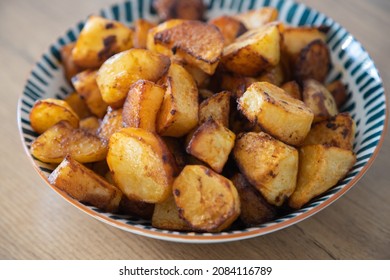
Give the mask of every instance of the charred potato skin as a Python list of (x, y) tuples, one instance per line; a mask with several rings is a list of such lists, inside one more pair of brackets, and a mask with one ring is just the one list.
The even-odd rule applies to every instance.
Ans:
[(347, 91), (345, 85), (339, 80), (337, 80), (331, 83), (326, 86), (327, 89), (332, 95), (335, 100), (338, 109), (339, 109), (343, 106), (346, 101), (347, 101), (348, 97)]
[(203, 0), (188, 0), (184, 1), (174, 0), (153, 0), (153, 7), (156, 9), (159, 16), (162, 21), (178, 18), (180, 19), (195, 20), (203, 20), (205, 9), (204, 5)]

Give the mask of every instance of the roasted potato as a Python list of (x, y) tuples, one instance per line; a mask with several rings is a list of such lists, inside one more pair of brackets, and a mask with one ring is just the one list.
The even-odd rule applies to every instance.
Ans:
[(106, 60), (100, 68), (96, 79), (103, 99), (106, 103), (115, 108), (118, 108), (122, 106), (132, 84), (141, 79), (148, 80), (154, 82), (158, 81), (169, 69), (170, 61), (168, 57), (158, 54), (154, 52), (142, 49), (133, 49), (116, 54), (107, 60)]
[(97, 16), (90, 16), (84, 26), (80, 34), (72, 51), (72, 58), (75, 64), (81, 67), (88, 68), (97, 68), (110, 57), (115, 54), (129, 49), (133, 47), (133, 31), (128, 27), (117, 21), (107, 19)]
[(245, 12), (235, 15), (234, 14), (234, 18), (238, 19), (240, 21), (249, 29), (255, 29), (260, 27), (266, 24), (274, 21), (277, 20), (278, 14), (278, 10), (272, 7), (264, 7), (262, 8)]
[(212, 118), (210, 118), (196, 129), (191, 138), (186, 148), (187, 153), (191, 154), (202, 161), (207, 163), (212, 169), (219, 173), (223, 171), (222, 170), (234, 145), (235, 138), (235, 134), (220, 123)]
[(123, 109), (122, 116), (125, 127), (133, 127), (142, 128), (154, 132), (156, 131), (156, 118), (164, 97), (165, 91), (163, 87), (156, 84), (152, 82), (144, 80), (139, 80), (132, 85), (127, 96)]
[(154, 211), (155, 205), (151, 203), (148, 203), (140, 201), (131, 200), (129, 199), (125, 196), (123, 196), (118, 208), (118, 211), (120, 214), (131, 215), (135, 217), (140, 217), (144, 219), (150, 220), (152, 218)]
[(142, 201), (149, 203), (160, 203), (167, 199), (172, 189), (173, 177), (175, 173), (176, 169), (172, 156), (162, 139), (157, 135), (144, 129), (136, 128), (125, 128), (111, 135), (107, 157), (107, 161), (115, 183), (130, 200)]
[(273, 205), (281, 206), (295, 190), (298, 170), (298, 152), (295, 148), (291, 147), (263, 132), (256, 133), (250, 132), (238, 135), (235, 146), (233, 151), (234, 157), (240, 170), (254, 187), (259, 190), (268, 202)]
[(168, 149), (171, 153), (174, 159), (179, 170), (180, 171), (183, 169), (186, 164), (186, 157), (187, 155), (183, 143), (182, 139), (178, 138), (170, 137), (162, 137), (162, 138)]
[(89, 117), (88, 117), (81, 120), (80, 121), (79, 125), (80, 129), (84, 130), (91, 134), (96, 135), (97, 135), (97, 132), (100, 126), (100, 120), (97, 118), (93, 116)]
[(277, 212), (274, 206), (268, 203), (258, 190), (249, 184), (245, 177), (240, 173), (236, 173), (231, 179), (238, 192), (240, 199), (241, 211), (240, 216), (240, 220), (247, 226), (257, 226), (263, 223), (273, 220), (276, 216)]
[(215, 71), (220, 59), (222, 53), (224, 40), (222, 35), (217, 27), (213, 25), (197, 21), (193, 21), (171, 20), (150, 30), (148, 36), (148, 41), (147, 45), (148, 49), (167, 55), (180, 62), (195, 66), (211, 76)]
[(165, 80), (164, 84), (167, 88), (164, 97), (157, 119), (157, 130), (160, 135), (165, 136), (180, 137), (186, 134), (198, 124), (198, 113), (199, 109), (198, 100), (198, 91), (195, 82), (191, 76), (183, 67), (176, 63), (172, 63)]
[(83, 119), (91, 116), (92, 114), (89, 110), (89, 109), (85, 102), (77, 92), (73, 92), (64, 99), (69, 105), (77, 115), (80, 118), (78, 119)]
[(282, 66), (280, 63), (276, 65), (276, 66), (269, 69), (264, 72), (258, 77), (255, 79), (258, 81), (264, 82), (268, 82), (277, 86), (281, 86), (284, 80), (284, 75), (282, 67)]
[(331, 83), (326, 86), (327, 90), (331, 93), (336, 103), (338, 109), (340, 109), (345, 102), (347, 101), (348, 97), (347, 91), (345, 85), (339, 80), (337, 80)]
[(258, 75), (267, 68), (278, 64), (280, 57), (280, 35), (278, 27), (276, 24), (271, 23), (259, 28), (248, 31), (236, 39), (235, 42), (224, 48), (222, 55), (221, 62), (226, 69), (234, 73), (246, 76), (254, 76)]
[(30, 112), (30, 120), (31, 126), (33, 130), (40, 134), (44, 132), (51, 127), (57, 123), (61, 121), (66, 121), (72, 126), (76, 128), (79, 126), (79, 118), (77, 114), (73, 110), (67, 102), (62, 100), (49, 98), (45, 99), (36, 101), (33, 107)]
[(153, 5), (157, 12), (160, 19), (164, 21), (169, 19), (180, 18), (178, 19), (198, 20), (202, 20), (204, 15), (205, 9), (204, 5), (203, 0), (188, 0), (184, 1), (174, 0), (154, 0)]
[(246, 26), (239, 20), (231, 16), (226, 15), (222, 15), (222, 16), (214, 18), (209, 21), (209, 23), (214, 25), (219, 29), (223, 36), (224, 40), (224, 46), (226, 46), (234, 42), (236, 38), (240, 36), (246, 32), (247, 30)]
[(123, 128), (123, 122), (122, 115), (123, 109), (119, 109), (115, 110), (110, 107), (109, 107), (106, 114), (100, 124), (100, 127), (98, 128), (97, 135), (103, 140), (107, 142), (108, 142), (112, 134), (113, 134)]
[(197, 165), (187, 165), (175, 180), (173, 186), (173, 192), (175, 201), (178, 208), (179, 216), (183, 219), (193, 228), (198, 231), (218, 232), (223, 230), (230, 226), (232, 222), (236, 220), (240, 213), (240, 200), (236, 189), (230, 180), (203, 166)]
[(228, 73), (223, 73), (221, 76), (220, 86), (222, 90), (230, 91), (232, 94), (234, 98), (238, 98), (242, 96), (249, 86), (253, 83), (258, 81), (258, 80), (252, 77), (246, 77), (237, 75), (233, 75)]
[(99, 161), (105, 159), (107, 152), (107, 145), (96, 136), (89, 133), (82, 129), (76, 129), (66, 121), (61, 121), (47, 130), (34, 141), (31, 146), (31, 154), (40, 161), (48, 163), (60, 163), (68, 154), (77, 161), (83, 163)]
[(314, 123), (325, 120), (337, 115), (338, 111), (336, 103), (331, 93), (319, 82), (312, 79), (304, 81), (303, 86), (303, 90), (302, 94), (304, 103), (311, 109), (314, 114)]
[(238, 101), (239, 110), (252, 122), (258, 123), (262, 129), (285, 143), (292, 145), (298, 145), (302, 143), (309, 132), (313, 119), (313, 112), (301, 101), (291, 97), (280, 88), (269, 83), (265, 82), (258, 82), (252, 84)]
[(299, 209), (313, 198), (323, 193), (337, 184), (337, 182), (345, 176), (353, 166), (356, 161), (356, 157), (352, 151), (343, 149), (336, 147), (331, 147), (324, 145), (310, 145), (300, 148), (299, 155), (299, 172), (296, 190), (289, 199), (289, 206), (296, 209)]
[(335, 146), (344, 149), (352, 151), (355, 137), (355, 133), (356, 127), (355, 123), (351, 117), (348, 113), (340, 113), (330, 119), (314, 124), (312, 128), (304, 141), (303, 146), (317, 144), (322, 144), (330, 146)]
[(75, 160), (68, 155), (55, 170), (50, 175), (48, 179), (50, 183), (80, 202), (92, 204), (94, 206), (107, 212), (113, 212), (117, 211), (120, 202), (122, 198), (122, 192), (114, 186), (108, 183), (105, 179)]
[(156, 24), (149, 21), (145, 19), (136, 19), (134, 23), (134, 28), (135, 32), (133, 38), (133, 42), (134, 48), (141, 48), (145, 49), (147, 45), (147, 37), (148, 31), (152, 28), (156, 26)]
[(302, 96), (301, 92), (300, 87), (296, 81), (291, 81), (284, 83), (281, 87), (287, 94), (296, 99), (302, 100)]
[(96, 81), (97, 71), (93, 70), (86, 70), (76, 75), (72, 79), (72, 83), (77, 92), (85, 102), (90, 112), (99, 118), (102, 118), (105, 114), (107, 110), (108, 105), (104, 102), (98, 86)]
[(77, 65), (75, 63), (72, 56), (72, 52), (74, 47), (76, 43), (72, 42), (62, 47), (60, 51), (61, 61), (63, 67), (65, 79), (69, 82), (71, 82), (71, 78), (78, 73), (84, 70), (84, 68)]
[(192, 76), (196, 83), (198, 87), (199, 88), (203, 88), (207, 87), (210, 81), (210, 75), (206, 73), (198, 67), (184, 63), (185, 64), (181, 63), (181, 64), (189, 73)]
[(152, 226), (157, 228), (171, 230), (188, 231), (192, 229), (188, 223), (179, 217), (179, 213), (173, 195), (170, 195), (164, 202), (156, 204), (154, 210), (152, 218)]
[(216, 121), (220, 122), (224, 127), (229, 127), (230, 100), (230, 96), (231, 96), (230, 92), (226, 91), (221, 92), (216, 94), (203, 101), (199, 106), (199, 124), (206, 122), (210, 117)]

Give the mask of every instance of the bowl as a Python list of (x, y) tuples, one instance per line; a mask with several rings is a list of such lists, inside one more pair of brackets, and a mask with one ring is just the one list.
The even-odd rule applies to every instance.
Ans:
[[(206, 17), (210, 18), (224, 14), (232, 14), (265, 6), (277, 7), (279, 14), (279, 20), (295, 26), (310, 25), (328, 25), (327, 40), (333, 64), (327, 79), (327, 83), (340, 78), (347, 87), (348, 99), (342, 110), (350, 113), (356, 123), (356, 137), (354, 145), (354, 151), (357, 156), (356, 164), (343, 180), (328, 191), (300, 209), (258, 226), (241, 229), (233, 229), (219, 233), (200, 233), (163, 230), (153, 228), (149, 221), (143, 220), (136, 217), (117, 215), (103, 212), (96, 208), (76, 201), (50, 184), (47, 178), (55, 166), (43, 163), (33, 158), (29, 151), (31, 144), (38, 135), (32, 130), (29, 120), (29, 113), (35, 101), (39, 99), (52, 97), (62, 99), (72, 92), (70, 85), (65, 81), (60, 61), (59, 49), (69, 42), (75, 41), (84, 24), (84, 20), (77, 23), (54, 42), (35, 64), (28, 78), (18, 104), (18, 124), (23, 145), (36, 170), (51, 188), (71, 204), (93, 217), (112, 226), (137, 234), (163, 240), (193, 243), (211, 243), (232, 241), (250, 238), (270, 233), (287, 227), (297, 223), (317, 213), (335, 201), (348, 191), (360, 179), (370, 166), (378, 153), (383, 141), (387, 120), (386, 104), (384, 90), (381, 79), (372, 59), (362, 46), (346, 29), (329, 17), (305, 5), (288, 0), (215, 1), (209, 0), (205, 2), (207, 7)], [(139, 1), (135, 0), (121, 3), (101, 10), (100, 15), (107, 18), (117, 20), (129, 25), (134, 19), (142, 18), (156, 20), (157, 16), (151, 5), (152, 0)]]

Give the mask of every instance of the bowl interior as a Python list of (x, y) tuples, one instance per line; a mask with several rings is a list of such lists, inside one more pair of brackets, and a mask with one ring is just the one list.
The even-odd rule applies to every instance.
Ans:
[[(211, 18), (224, 14), (233, 14), (265, 6), (273, 6), (279, 10), (279, 20), (295, 26), (308, 25), (325, 25), (330, 27), (327, 36), (327, 42), (329, 46), (333, 63), (328, 78), (327, 83), (340, 78), (347, 87), (348, 93), (348, 99), (342, 110), (350, 113), (356, 123), (356, 137), (354, 145), (354, 151), (357, 155), (357, 161), (353, 168), (343, 180), (337, 185), (299, 210), (286, 214), (271, 222), (256, 227), (232, 229), (221, 233), (191, 233), (156, 229), (151, 226), (150, 222), (134, 217), (116, 215), (102, 212), (97, 208), (79, 203), (52, 186), (62, 197), (81, 210), (102, 221), (127, 231), (155, 238), (173, 241), (202, 243), (232, 241), (262, 235), (294, 224), (314, 214), (333, 202), (353, 186), (369, 167), (378, 152), (383, 137), (386, 120), (386, 107), (384, 91), (381, 79), (372, 60), (359, 42), (348, 32), (336, 22), (323, 14), (304, 5), (288, 0), (257, 0), (226, 1), (206, 0), (207, 12), (206, 17)], [(75, 41), (85, 21), (81, 21), (72, 28), (68, 30), (51, 45), (34, 66), (27, 81), (22, 95), (19, 101), (18, 114), (19, 128), (25, 150), (33, 162), (35, 168), (46, 182), (54, 166), (40, 162), (32, 157), (29, 151), (31, 144), (38, 135), (32, 130), (29, 120), (29, 113), (35, 101), (39, 99), (52, 97), (62, 99), (73, 91), (70, 85), (65, 81), (61, 65), (59, 51), (63, 45)], [(100, 15), (108, 18), (117, 20), (129, 25), (136, 19), (141, 18), (156, 20), (156, 14), (151, 5), (152, 0), (135, 0), (121, 3), (101, 10)]]

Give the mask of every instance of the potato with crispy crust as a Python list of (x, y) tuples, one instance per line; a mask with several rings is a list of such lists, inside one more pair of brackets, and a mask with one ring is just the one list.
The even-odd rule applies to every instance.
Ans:
[(291, 147), (263, 132), (256, 133), (250, 132), (248, 133), (240, 134), (237, 138), (235, 146), (233, 151), (234, 157), (240, 170), (254, 187), (259, 190), (269, 203), (280, 207), (294, 191), (296, 186), (296, 181), (298, 170), (298, 152), (295, 148)]
[(136, 128), (125, 128), (111, 135), (107, 157), (107, 161), (115, 183), (130, 200), (142, 201), (149, 203), (160, 203), (167, 199), (171, 191), (173, 180), (176, 170), (174, 160), (168, 149), (162, 139), (157, 135), (144, 129)]
[(222, 92), (215, 94), (202, 102), (199, 106), (199, 124), (206, 122), (210, 117), (216, 121), (221, 123), (224, 127), (229, 127), (230, 100), (231, 93), (227, 91), (222, 91)]
[(175, 18), (193, 20), (202, 20), (204, 16), (205, 8), (205, 4), (204, 6), (203, 0), (188, 0), (184, 1), (174, 0), (154, 0), (153, 5), (157, 12), (160, 19), (164, 21)]
[(188, 72), (183, 67), (176, 63), (172, 63), (167, 75), (164, 80), (164, 85), (166, 86), (166, 90), (160, 110), (157, 117), (157, 131), (160, 135), (165, 136), (180, 137), (186, 134), (198, 124), (198, 90), (194, 80)]
[(338, 109), (340, 109), (343, 104), (347, 101), (348, 97), (347, 91), (345, 85), (339, 80), (337, 80), (331, 83), (326, 86), (327, 90), (331, 93), (336, 103)]
[(269, 69), (264, 72), (258, 77), (255, 79), (258, 81), (264, 82), (268, 82), (277, 86), (279, 86), (283, 83), (284, 79), (284, 74), (283, 69), (281, 64), (280, 63), (275, 66)]
[(75, 160), (71, 157), (67, 156), (55, 170), (50, 175), (48, 179), (50, 183), (80, 202), (92, 204), (94, 206), (107, 212), (116, 212), (122, 197), (122, 192), (114, 186), (108, 183), (105, 179)]
[(123, 108), (115, 110), (110, 107), (109, 106), (106, 114), (101, 122), (99, 127), (97, 131), (97, 134), (100, 138), (108, 143), (109, 139), (110, 139), (111, 135), (123, 128), (123, 121), (122, 116)]
[(141, 48), (145, 49), (147, 45), (147, 35), (149, 30), (156, 26), (156, 24), (149, 21), (145, 19), (136, 19), (134, 23), (134, 28), (135, 32), (133, 38), (133, 42), (134, 48)]
[(259, 28), (248, 31), (236, 39), (235, 42), (225, 47), (222, 54), (221, 62), (228, 71), (245, 76), (254, 76), (258, 75), (267, 68), (271, 66), (275, 66), (279, 63), (280, 55), (280, 35), (278, 25), (273, 23), (271, 23)]
[(291, 81), (284, 83), (281, 87), (287, 94), (296, 99), (301, 100), (302, 100), (302, 96), (300, 87), (296, 81)]
[(180, 171), (184, 168), (187, 163), (187, 156), (183, 142), (181, 138), (167, 137), (162, 137), (162, 138), (168, 149), (171, 153), (175, 161), (179, 171)]
[(226, 90), (231, 92), (232, 93), (232, 97), (237, 98), (241, 97), (247, 89), (251, 84), (258, 81), (258, 80), (252, 77), (246, 77), (238, 75), (236, 75), (228, 73), (222, 73), (220, 79), (220, 86), (222, 90)]
[(103, 99), (106, 103), (115, 108), (120, 108), (123, 104), (132, 84), (141, 79), (148, 80), (154, 82), (158, 81), (168, 70), (170, 65), (170, 58), (154, 52), (142, 49), (132, 49), (117, 54), (106, 60), (100, 68), (96, 79)]
[(178, 208), (179, 216), (187, 222), (195, 231), (219, 232), (227, 228), (236, 220), (240, 213), (240, 200), (236, 189), (230, 180), (203, 166), (197, 165), (187, 165), (175, 180), (173, 186), (173, 192), (175, 201)]
[(107, 152), (107, 145), (96, 136), (89, 133), (81, 129), (77, 129), (72, 126), (66, 121), (61, 121), (47, 130), (34, 141), (31, 146), (31, 154), (36, 158), (43, 162), (52, 163), (60, 163), (68, 154), (77, 161), (83, 163), (99, 161), (105, 159)]
[(33, 130), (40, 134), (44, 132), (51, 127), (57, 123), (61, 121), (67, 121), (72, 126), (76, 128), (79, 126), (79, 118), (78, 116), (67, 102), (59, 99), (48, 98), (36, 101), (33, 107), (30, 112), (30, 120), (31, 126)]
[(336, 147), (331, 147), (324, 145), (311, 145), (300, 148), (299, 155), (299, 172), (297, 186), (293, 194), (289, 199), (289, 206), (296, 209), (299, 209), (313, 198), (325, 192), (332, 187), (336, 185), (338, 181), (345, 177), (356, 161), (356, 156), (352, 151), (343, 149)]
[(125, 127), (133, 127), (142, 128), (154, 132), (156, 131), (156, 121), (157, 115), (162, 103), (164, 97), (165, 91), (163, 87), (156, 84), (152, 82), (144, 80), (138, 80), (130, 89), (123, 107), (123, 111), (122, 116)]
[(291, 145), (298, 145), (303, 142), (311, 127), (313, 116), (313, 112), (301, 101), (290, 96), (278, 87), (266, 82), (260, 82), (252, 84), (238, 101), (238, 109), (252, 122), (259, 124), (263, 130), (282, 141)]
[(90, 116), (92, 117), (88, 117), (81, 120), (79, 125), (80, 129), (84, 130), (91, 134), (96, 135), (97, 135), (97, 132), (100, 126), (100, 120), (94, 116)]
[(234, 42), (235, 39), (243, 34), (247, 31), (247, 29), (243, 23), (239, 20), (231, 16), (226, 15), (222, 15), (222, 16), (217, 17), (210, 20), (209, 23), (215, 25), (221, 32), (224, 38), (224, 46), (226, 46)]
[(65, 79), (69, 82), (71, 82), (71, 78), (78, 73), (84, 70), (84, 68), (77, 65), (75, 63), (72, 56), (72, 52), (74, 47), (76, 43), (72, 42), (64, 46), (60, 49), (61, 62), (63, 67)]
[(78, 116), (80, 120), (91, 116), (92, 114), (89, 109), (85, 102), (77, 92), (73, 92), (64, 99)]
[(234, 18), (238, 19), (240, 21), (249, 29), (255, 29), (260, 27), (266, 24), (274, 21), (277, 20), (278, 14), (278, 10), (272, 7), (263, 7), (263, 8), (252, 10), (235, 15), (234, 14)]
[(84, 26), (76, 42), (76, 44), (72, 51), (72, 58), (75, 64), (81, 67), (88, 68), (96, 68), (102, 65), (102, 63), (115, 54), (129, 49), (133, 47), (133, 31), (128, 27), (117, 21), (107, 19), (97, 16), (90, 16)]

